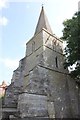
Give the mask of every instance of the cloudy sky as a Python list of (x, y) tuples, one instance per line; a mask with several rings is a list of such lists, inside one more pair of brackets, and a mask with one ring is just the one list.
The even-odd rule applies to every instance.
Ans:
[(55, 34), (59, 37), (63, 36), (62, 35), (63, 24), (62, 26), (62, 24), (65, 19), (68, 19), (72, 17), (74, 13), (78, 10), (78, 1), (80, 0), (9, 0), (0, 0), (0, 85), (3, 80), (4, 80), (9, 84), (11, 81), (11, 79), (13, 71), (14, 70), (18, 67), (19, 60), (23, 58), (25, 55), (25, 50), (26, 52), (25, 46), (26, 42), (33, 36), (36, 26), (40, 12), (42, 4), (44, 4), (44, 8), (49, 21), (52, 29)]

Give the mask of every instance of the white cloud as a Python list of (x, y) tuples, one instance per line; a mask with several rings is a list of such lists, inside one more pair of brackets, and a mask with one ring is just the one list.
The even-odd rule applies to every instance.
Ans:
[(0, 10), (3, 8), (7, 8), (8, 4), (8, 0), (0, 0)]
[(13, 69), (16, 69), (18, 67), (19, 63), (18, 61), (20, 61), (18, 59), (14, 59), (14, 60), (9, 58), (5, 58), (3, 59), (4, 58), (0, 59), (0, 63), (4, 64), (7, 68), (15, 70)]
[(8, 24), (8, 19), (7, 18), (3, 16), (4, 17), (0, 17), (0, 25), (5, 26)]

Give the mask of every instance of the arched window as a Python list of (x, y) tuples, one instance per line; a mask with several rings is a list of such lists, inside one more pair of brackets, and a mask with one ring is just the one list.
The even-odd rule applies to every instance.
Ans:
[(54, 41), (52, 41), (52, 47), (54, 50)]
[(32, 47), (32, 52), (36, 51), (35, 50), (35, 42), (33, 40)]
[(58, 58), (56, 56), (55, 59), (56, 66), (58, 69)]

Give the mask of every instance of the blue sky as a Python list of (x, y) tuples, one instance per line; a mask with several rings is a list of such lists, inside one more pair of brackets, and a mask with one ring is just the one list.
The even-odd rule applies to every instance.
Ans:
[(33, 36), (36, 26), (39, 16), (42, 4), (44, 4), (44, 8), (50, 24), (53, 31), (58, 37), (60, 37), (62, 36), (62, 32), (63, 26), (62, 24), (65, 19), (68, 19), (72, 17), (74, 13), (78, 10), (78, 1), (80, 0), (21, 0), (14, 0), (14, 2), (11, 0), (0, 0), (0, 85), (3, 80), (4, 80), (9, 84), (11, 81), (12, 76), (13, 72), (17, 67), (20, 59), (21, 59), (25, 56), (26, 46), (26, 42)]

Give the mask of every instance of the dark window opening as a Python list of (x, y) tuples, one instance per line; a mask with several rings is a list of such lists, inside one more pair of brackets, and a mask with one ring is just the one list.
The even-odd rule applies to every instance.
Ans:
[(58, 58), (57, 57), (55, 58), (56, 66), (58, 69)]
[(32, 52), (36, 51), (35, 50), (35, 42), (33, 42), (32, 45)]

